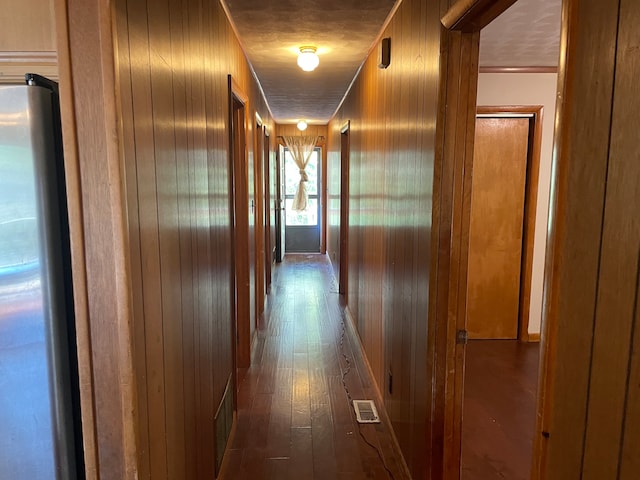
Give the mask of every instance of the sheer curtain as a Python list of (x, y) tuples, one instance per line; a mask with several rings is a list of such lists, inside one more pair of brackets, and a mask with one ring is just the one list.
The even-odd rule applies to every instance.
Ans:
[(284, 136), (283, 139), (293, 158), (300, 171), (300, 180), (292, 205), (292, 209), (296, 211), (301, 211), (306, 210), (307, 205), (308, 195), (305, 183), (309, 180), (305, 169), (313, 152), (317, 142), (318, 136)]

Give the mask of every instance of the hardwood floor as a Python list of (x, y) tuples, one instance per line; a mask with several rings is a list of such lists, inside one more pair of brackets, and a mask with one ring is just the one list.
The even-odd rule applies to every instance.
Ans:
[(523, 343), (507, 340), (473, 340), (467, 345), (463, 415), (462, 448), (462, 480), (508, 479), (513, 480), (530, 479), (532, 449), (535, 421), (539, 349), (539, 343)]
[(342, 372), (349, 370), (344, 378), (346, 387), (354, 399), (375, 399), (378, 410), (385, 417), (354, 333), (347, 322), (343, 339), (344, 308), (340, 303), (336, 281), (326, 256), (318, 254), (287, 254), (283, 262), (274, 269), (269, 305), (260, 321), (250, 368), (239, 372), (239, 384), (237, 422), (223, 464), (220, 478), (229, 480), (256, 479), (410, 479), (388, 423), (358, 426), (342, 380)]

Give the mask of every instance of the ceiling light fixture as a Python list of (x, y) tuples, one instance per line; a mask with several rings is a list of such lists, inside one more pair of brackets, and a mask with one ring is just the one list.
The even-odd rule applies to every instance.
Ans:
[(313, 71), (319, 64), (319, 58), (316, 52), (317, 48), (313, 46), (304, 46), (300, 48), (300, 53), (298, 57), (297, 62), (300, 68), (305, 71)]
[(304, 131), (307, 127), (307, 123), (303, 120), (302, 120), (297, 123), (297, 127), (300, 131)]

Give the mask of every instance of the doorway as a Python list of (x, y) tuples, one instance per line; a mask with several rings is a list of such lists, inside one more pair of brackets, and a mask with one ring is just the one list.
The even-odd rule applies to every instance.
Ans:
[(264, 220), (264, 257), (263, 257), (265, 273), (265, 293), (269, 294), (272, 278), (272, 265), (274, 257), (273, 254), (274, 243), (272, 239), (273, 211), (273, 193), (272, 186), (273, 182), (271, 172), (272, 171), (269, 140), (270, 138), (266, 127), (264, 127), (263, 142), (263, 157), (262, 161), (263, 175), (263, 184), (264, 196), (263, 200)]
[[(472, 199), (475, 186), (474, 142), (476, 127), (479, 69), (480, 30), (504, 12), (515, 0), (493, 3), (488, 10), (483, 2), (467, 3), (457, 1), (442, 18), (443, 25), (451, 31), (444, 41), (447, 61), (441, 69), (441, 113), (439, 135), (443, 150), (436, 168), (438, 208), (433, 210), (440, 251), (437, 264), (437, 275), (446, 283), (447, 289), (437, 291), (433, 307), (436, 312), (436, 370), (441, 379), (436, 381), (436, 407), (445, 412), (443, 426), (434, 428), (434, 438), (445, 438), (442, 449), (434, 453), (431, 476), (451, 478), (487, 478), (495, 476), (518, 479), (507, 470), (484, 477), (465, 471), (462, 459), (470, 450), (464, 444), (465, 421), (476, 416), (479, 410), (487, 414), (489, 410), (468, 395), (473, 388), (473, 382), (466, 375), (494, 375), (495, 367), (484, 361), (478, 374), (477, 346), (490, 346), (492, 351), (486, 353), (484, 360), (494, 359), (498, 345), (512, 347), (510, 360), (505, 363), (506, 373), (513, 365), (521, 367), (517, 373), (513, 369), (500, 386), (521, 386), (520, 375), (527, 365), (533, 365), (533, 387), (527, 387), (531, 400), (527, 415), (521, 406), (507, 403), (514, 396), (506, 393), (492, 400), (501, 406), (498, 411), (508, 410), (530, 427), (529, 439), (538, 438), (535, 432), (538, 361), (538, 346), (524, 343), (529, 340), (526, 315), (529, 311), (528, 296), (522, 293), (522, 288), (530, 288), (530, 273), (525, 273), (530, 259), (526, 240), (521, 242), (520, 251), (520, 272), (513, 274), (519, 283), (511, 292), (517, 311), (516, 332), (504, 337), (523, 340), (469, 340), (468, 310), (474, 306), (470, 294), (474, 287), (472, 277)], [(519, 222), (523, 238), (534, 230), (529, 211), (535, 207), (535, 201), (529, 201), (525, 192), (523, 221)], [(524, 459), (517, 470), (528, 479), (531, 463)], [(508, 440), (501, 445), (513, 445), (523, 432), (509, 438), (502, 429), (501, 434)], [(476, 382), (485, 392), (494, 393), (498, 390), (484, 382)], [(485, 436), (476, 442), (480, 447), (496, 439)], [(475, 452), (485, 463), (493, 463), (479, 449)], [(529, 460), (534, 449), (530, 444), (524, 447)], [(525, 361), (526, 350), (533, 350), (535, 355)], [(524, 182), (531, 181), (528, 163)], [(497, 90), (504, 98), (506, 89)], [(501, 452), (509, 456), (506, 446)], [(499, 423), (494, 415), (492, 422)], [(482, 434), (488, 430), (479, 428)]]
[(284, 200), (285, 252), (300, 253), (320, 253), (321, 220), (320, 184), (322, 164), (321, 148), (317, 147), (312, 152), (305, 170), (309, 181), (305, 182), (308, 196), (306, 210), (297, 211), (292, 208), (294, 199), (300, 180), (300, 169), (296, 164), (293, 156), (287, 148), (283, 148), (283, 168)]
[(275, 250), (274, 248), (275, 261), (278, 263), (282, 262), (284, 255), (285, 234), (284, 215), (284, 174), (283, 170), (284, 147), (279, 144), (274, 168), (274, 176), (276, 180), (275, 190), (276, 190), (276, 209), (274, 221), (275, 229)]
[(506, 107), (479, 107), (476, 123), (473, 164), (467, 284), (467, 329), (469, 339), (518, 339), (525, 342), (529, 340), (528, 332), (535, 219), (536, 212), (540, 156), (542, 106), (510, 106)]
[(462, 422), (461, 475), (463, 479), (503, 477), (524, 480), (529, 477), (534, 432), (539, 353), (539, 345), (518, 342), (528, 340), (528, 315), (531, 281), (533, 244), (540, 150), (542, 106), (522, 107), (479, 107), (475, 127), (468, 257), (466, 327), (470, 341), (466, 348)]
[(341, 142), (340, 179), (340, 219), (339, 242), (339, 293), (344, 296), (344, 301), (347, 302), (348, 284), (348, 241), (349, 219), (349, 186), (350, 130), (350, 124), (348, 121), (341, 130)]
[(231, 179), (233, 196), (233, 240), (232, 244), (234, 260), (233, 287), (235, 298), (232, 297), (232, 311), (235, 311), (236, 368), (247, 368), (250, 364), (251, 341), (255, 331), (256, 305), (255, 270), (255, 200), (253, 163), (249, 161), (247, 150), (247, 105), (248, 99), (229, 75), (230, 109)]

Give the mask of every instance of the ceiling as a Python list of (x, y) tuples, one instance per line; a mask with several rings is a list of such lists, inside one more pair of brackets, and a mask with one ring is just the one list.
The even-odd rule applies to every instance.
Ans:
[[(294, 123), (302, 119), (311, 124), (326, 124), (334, 114), (363, 62), (377, 40), (388, 17), (396, 5), (396, 0), (368, 0), (364, 9), (362, 0), (221, 0), (239, 37), (242, 46), (261, 84), (275, 121), (282, 124)], [(481, 33), (480, 66), (557, 66), (560, 23), (560, 0), (519, 0), (512, 7)], [(298, 48), (307, 45), (317, 46), (320, 66), (314, 72), (303, 72), (296, 64)]]
[(480, 50), (480, 66), (523, 67), (539, 66), (550, 67), (556, 67), (558, 63), (561, 19), (561, 0), (518, 0), (514, 5), (481, 31)]

